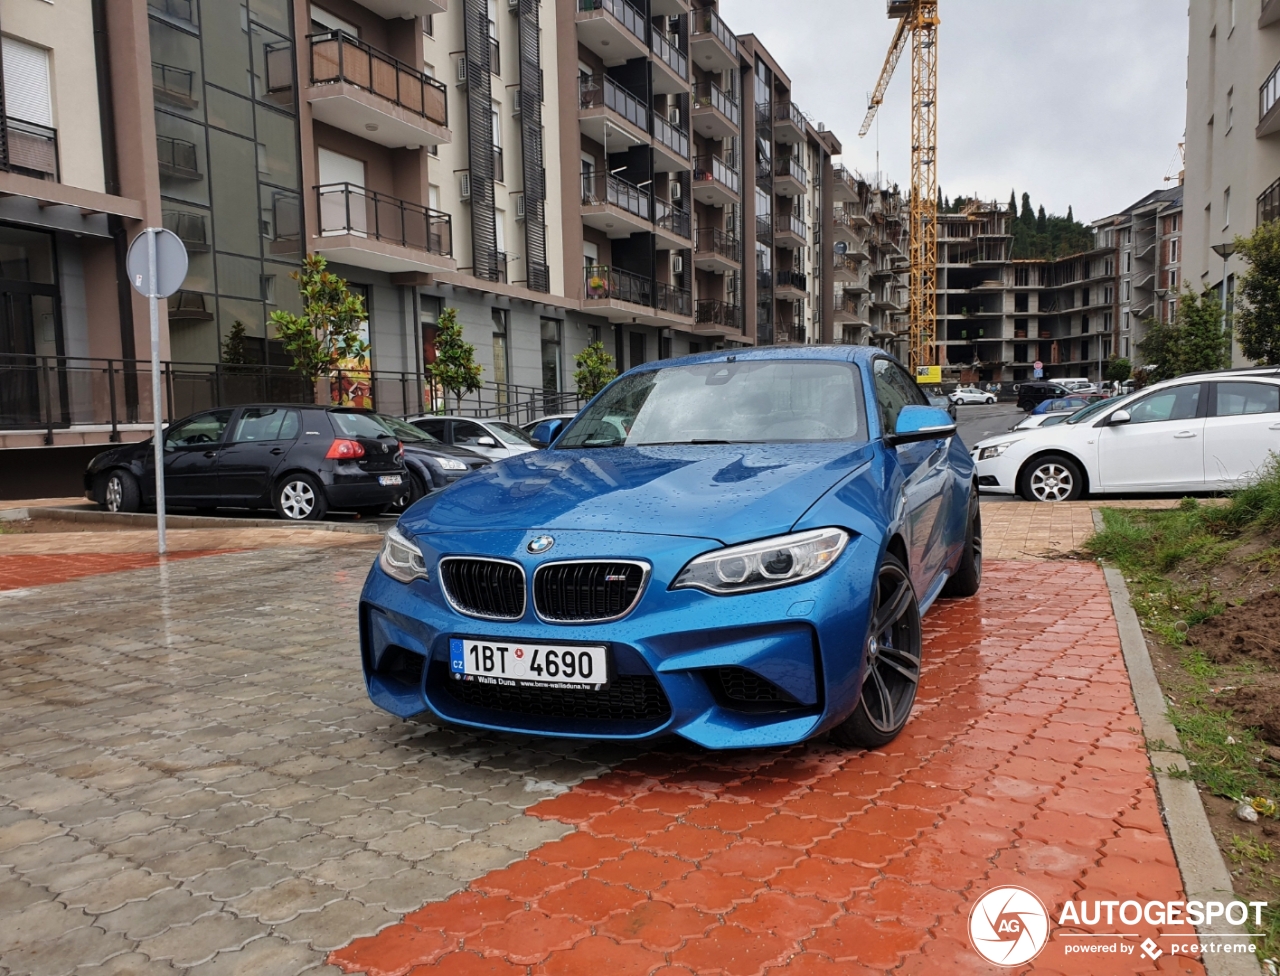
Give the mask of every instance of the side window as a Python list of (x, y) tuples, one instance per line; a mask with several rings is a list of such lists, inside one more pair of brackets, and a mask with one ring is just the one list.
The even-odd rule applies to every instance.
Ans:
[(1215, 414), (1219, 417), (1274, 413), (1280, 412), (1280, 386), (1270, 384), (1242, 382), (1218, 382), (1216, 386)]
[(236, 425), (232, 440), (236, 443), (287, 440), (296, 439), (299, 429), (299, 418), (296, 411), (277, 408), (248, 408), (243, 411)]
[(165, 435), (165, 445), (172, 447), (202, 446), (219, 442), (228, 424), (233, 411), (229, 409), (220, 409), (196, 416), (168, 430)]
[(445, 439), (445, 428), (446, 424), (445, 420), (429, 419), (414, 421), (414, 425), (418, 427), (437, 439), (443, 442)]
[(476, 446), (480, 438), (489, 436), (483, 427), (474, 423), (463, 421), (453, 421), (453, 428), (454, 444), (462, 446)]
[(928, 404), (918, 387), (902, 369), (888, 359), (876, 359), (873, 364), (873, 375), (877, 401), (882, 427), (882, 434), (893, 433), (896, 429), (898, 414), (904, 406), (915, 404)]
[(1201, 387), (1200, 384), (1191, 384), (1154, 393), (1136, 403), (1130, 408), (1131, 424), (1137, 424), (1168, 421), (1182, 421), (1193, 419), (1197, 414)]

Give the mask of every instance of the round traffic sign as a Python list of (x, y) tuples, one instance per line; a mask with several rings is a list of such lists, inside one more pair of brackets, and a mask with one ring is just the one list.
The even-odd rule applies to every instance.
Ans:
[(1033, 368), (1037, 370), (1043, 370), (1043, 362), (1038, 360), (1033, 363)]
[(135, 237), (128, 250), (126, 266), (131, 286), (144, 297), (151, 297), (148, 237), (154, 232), (156, 252), (156, 282), (155, 297), (167, 298), (180, 288), (186, 276), (188, 265), (188, 255), (180, 238), (170, 230), (162, 228), (148, 228)]

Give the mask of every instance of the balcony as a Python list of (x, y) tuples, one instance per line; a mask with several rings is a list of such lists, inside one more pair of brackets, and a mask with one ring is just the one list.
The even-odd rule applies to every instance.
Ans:
[(9, 168), (12, 172), (37, 179), (54, 182), (59, 182), (59, 155), (56, 129), (7, 116), (4, 120), (5, 125)]
[(766, 243), (772, 243), (773, 239), (773, 219), (771, 215), (767, 214), (757, 214), (755, 219), (756, 227), (755, 226), (757, 240)]
[(833, 216), (833, 233), (835, 239), (851, 246), (859, 246), (861, 241), (861, 234), (866, 224), (865, 218), (857, 222), (852, 215), (846, 211), (844, 212), (836, 212)]
[(692, 127), (695, 132), (710, 139), (724, 140), (738, 136), (741, 123), (741, 109), (739, 104), (712, 82), (702, 82), (694, 85), (691, 105)]
[(654, 166), (658, 172), (683, 172), (691, 169), (689, 133), (673, 125), (660, 115), (655, 114), (651, 117), (654, 140)]
[(360, 0), (361, 5), (386, 20), (410, 19), (446, 13), (448, 8), (446, 0)]
[(738, 270), (741, 264), (741, 242), (730, 233), (718, 228), (700, 228), (697, 233), (693, 259), (695, 267), (702, 270), (718, 273), (728, 273)]
[(779, 100), (774, 103), (773, 135), (775, 140), (780, 143), (799, 144), (804, 142), (807, 120), (802, 111), (789, 100)]
[(689, 91), (689, 68), (687, 55), (676, 47), (669, 38), (657, 29), (650, 29), (650, 48), (657, 58), (654, 64), (653, 79), (654, 92), (664, 94), (675, 94)]
[(649, 189), (640, 188), (612, 174), (591, 173), (582, 175), (582, 190), (581, 211), (583, 223), (604, 233), (612, 239), (628, 238), (631, 234), (653, 231)]
[[(199, 170), (199, 153), (196, 144), (189, 141), (166, 136), (157, 135), (158, 170), (161, 176), (173, 179), (192, 181), (202, 180), (204, 176)], [(9, 150), (11, 166), (17, 167), (12, 138), (13, 120), (8, 120), (11, 135)]]
[(870, 326), (867, 310), (864, 303), (855, 295), (840, 291), (835, 294), (833, 310), (834, 314), (833, 322), (842, 325)]
[(655, 16), (676, 16), (687, 14), (690, 9), (690, 0), (650, 0), (650, 13)]
[(797, 300), (802, 299), (807, 291), (807, 276), (801, 272), (790, 270), (776, 270), (775, 275), (775, 291), (779, 299)]
[(1262, 0), (1262, 4), (1257, 27), (1262, 28), (1270, 26), (1280, 21), (1280, 0)]
[(686, 249), (690, 246), (692, 222), (690, 213), (686, 210), (675, 207), (666, 201), (659, 199), (654, 199), (654, 227), (658, 248), (673, 250)]
[(796, 197), (802, 195), (807, 189), (807, 173), (796, 157), (792, 156), (778, 156), (774, 162), (774, 190), (777, 194), (789, 197)]
[(716, 207), (725, 207), (738, 202), (741, 185), (741, 177), (737, 170), (719, 157), (704, 155), (695, 158), (693, 162), (692, 183), (692, 192), (697, 201)]
[(164, 211), (162, 215), (162, 226), (179, 237), (188, 253), (206, 253), (211, 249), (207, 229), (207, 220), (204, 214), (173, 211)]
[(628, 271), (601, 265), (585, 267), (584, 309), (601, 314), (613, 322), (638, 322), (655, 326), (676, 325), (687, 327), (693, 313), (690, 292)]
[(844, 282), (847, 290), (850, 285), (857, 285), (865, 282), (865, 276), (861, 271), (860, 263), (846, 254), (835, 254), (833, 258), (833, 277), (835, 281)]
[(611, 152), (637, 145), (649, 144), (649, 113), (641, 99), (604, 74), (580, 78), (579, 120), (581, 131), (598, 143), (606, 144), (606, 131)]
[(703, 335), (740, 334), (743, 330), (743, 319), (741, 307), (718, 299), (697, 301), (694, 319), (693, 333)]
[(807, 242), (807, 229), (803, 218), (795, 214), (775, 214), (774, 219), (774, 243), (780, 247), (796, 248), (803, 247)]
[(855, 173), (843, 166), (834, 168), (833, 177), (833, 190), (834, 200), (847, 205), (859, 202), (858, 179)]
[(402, 148), (439, 145), (450, 143), (445, 85), (406, 64), (339, 30), (310, 35), (310, 85), (305, 94), (315, 119), (387, 147)]
[(168, 317), (170, 321), (211, 321), (214, 317), (207, 305), (205, 295), (194, 291), (181, 290), (169, 296), (167, 303)]
[(153, 95), (156, 101), (186, 110), (194, 109), (199, 105), (194, 86), (194, 72), (158, 62), (152, 62), (152, 73)]
[(347, 183), (335, 183), (316, 187), (319, 235), (312, 239), (312, 250), (335, 262), (388, 273), (450, 271), (457, 269), (452, 255), (452, 232), (450, 215)]
[(737, 70), (739, 62), (738, 48), (735, 36), (712, 10), (705, 9), (696, 11), (691, 16), (690, 46), (692, 59), (696, 65), (706, 71), (717, 72)]
[(607, 66), (618, 66), (631, 59), (648, 56), (647, 26), (644, 14), (625, 0), (577, 0), (576, 21), (579, 41), (601, 58)]

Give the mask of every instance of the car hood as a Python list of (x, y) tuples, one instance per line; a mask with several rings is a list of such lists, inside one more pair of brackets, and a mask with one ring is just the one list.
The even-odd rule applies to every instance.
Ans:
[(435, 457), (449, 457), (468, 462), (487, 462), (487, 458), (482, 455), (468, 449), (452, 445), (415, 442), (404, 442), (403, 446), (406, 453), (417, 453)]
[(1027, 436), (1036, 435), (1044, 429), (1040, 427), (1034, 427), (1018, 430), (984, 439), (974, 444), (970, 451), (975, 451), (985, 447), (1008, 443), (1012, 443), (1020, 440)]
[(545, 450), (508, 458), (416, 504), (401, 520), (412, 534), (437, 531), (512, 529), (571, 529), (702, 537), (732, 543), (786, 532), (822, 494), (872, 457), (871, 445), (842, 442), (783, 444), (632, 447), (583, 450)]

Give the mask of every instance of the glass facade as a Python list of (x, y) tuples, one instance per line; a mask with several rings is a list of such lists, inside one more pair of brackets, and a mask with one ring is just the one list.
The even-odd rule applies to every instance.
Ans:
[(253, 357), (272, 362), (268, 317), (276, 307), (301, 312), (296, 286), (288, 277), (300, 265), (303, 247), (299, 147), (291, 10), (288, 0), (255, 0), (234, 4), (219, 0), (148, 0), (153, 85), (164, 223), (184, 240), (191, 260), (183, 290), (169, 300), (170, 334), (174, 361), (218, 362), (224, 339), (237, 321), (244, 323)]

